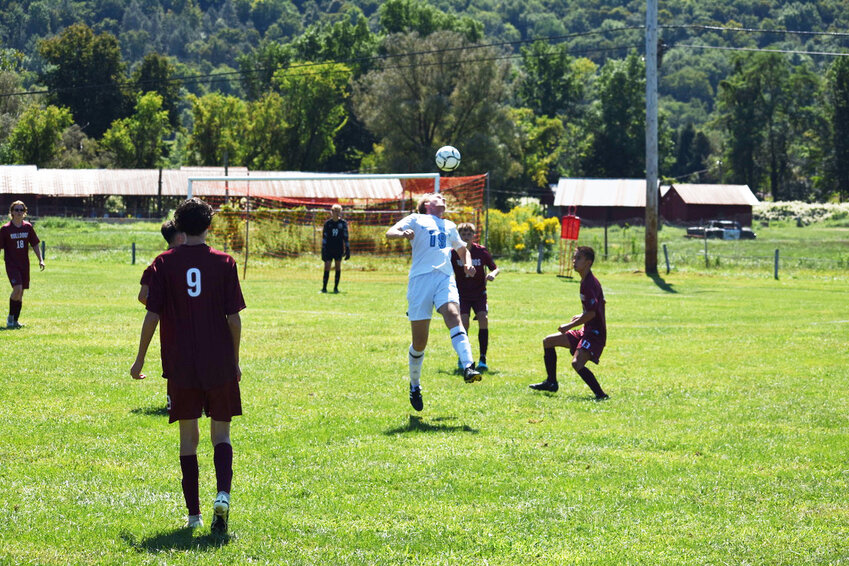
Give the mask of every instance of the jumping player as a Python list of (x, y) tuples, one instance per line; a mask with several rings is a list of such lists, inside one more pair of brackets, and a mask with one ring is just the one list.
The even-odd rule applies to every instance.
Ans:
[[(167, 220), (162, 225), (160, 231), (168, 246), (168, 250), (185, 243), (186, 235), (178, 230), (173, 220)], [(150, 279), (152, 275), (153, 268), (151, 263), (143, 272), (140, 282), (140, 289), (138, 297), (139, 302), (146, 305), (149, 289)]]
[(224, 535), (228, 526), (233, 454), (230, 438), (231, 417), (242, 414), (239, 384), (241, 373), (239, 362), (241, 327), (240, 312), (245, 306), (233, 258), (206, 245), (205, 241), (214, 211), (202, 199), (192, 198), (183, 202), (175, 211), (175, 222), (178, 230), (186, 234), (185, 244), (163, 252), (154, 260), (146, 313), (142, 327), (137, 357), (129, 372), (134, 379), (145, 379), (142, 370), (147, 350), (157, 324), (161, 320), (160, 334), (163, 375), (168, 381), (169, 422), (179, 421), (182, 488), (188, 511), (187, 527), (202, 526), (199, 498), (199, 475), (197, 453), (199, 438), (198, 419), (204, 411), (211, 419), (210, 427), (218, 492), (213, 507), (214, 516), (211, 527), (214, 534)]
[(335, 260), (335, 272), (334, 293), (339, 293), (338, 288), (341, 275), (341, 260), (343, 256), (345, 260), (350, 259), (350, 252), (347, 221), (341, 218), (342, 205), (334, 204), (331, 208), (331, 218), (324, 223), (322, 242), (322, 259), (324, 263), (323, 286), (321, 292), (326, 293), (331, 266), (331, 262)]
[(421, 411), (423, 407), (420, 383), (424, 352), (428, 341), (430, 323), (434, 306), (442, 316), (449, 330), (453, 347), (460, 359), (465, 381), (469, 383), (480, 381), (481, 376), (474, 366), (471, 348), (466, 331), (462, 325), (459, 309), (459, 297), (450, 258), (451, 248), (457, 250), (464, 265), (465, 277), (474, 277), (475, 269), (471, 262), (471, 257), (453, 222), (442, 218), (446, 206), (444, 198), (438, 192), (423, 196), (415, 213), (406, 216), (387, 231), (386, 236), (391, 239), (404, 238), (411, 241), (412, 257), (407, 294), (408, 304), (408, 318), (411, 324), (412, 343), (409, 349), (410, 401), (415, 411)]
[[(554, 347), (568, 347), (573, 355), (572, 367), (591, 389), (597, 400), (607, 399), (608, 395), (604, 392), (590, 369), (586, 367), (587, 360), (598, 364), (606, 341), (605, 301), (601, 285), (591, 271), (594, 260), (594, 250), (588, 246), (579, 246), (574, 253), (573, 262), (574, 269), (581, 275), (580, 296), (583, 307), (583, 313), (572, 317), (570, 322), (559, 326), (557, 333), (548, 336), (543, 340), (544, 360), (548, 379), (542, 382), (530, 385), (531, 389), (554, 392), (558, 390), (556, 371), (557, 355)], [(571, 330), (582, 325), (582, 330)]]
[(27, 213), (27, 207), (22, 201), (18, 200), (12, 203), (10, 207), (10, 221), (0, 228), (0, 245), (4, 251), (4, 256), (6, 272), (12, 288), (9, 303), (9, 312), (6, 325), (6, 329), (18, 329), (23, 327), (18, 321), (22, 307), (22, 301), (24, 290), (29, 288), (30, 277), (28, 248), (27, 243), (32, 247), (39, 262), (39, 267), (42, 272), (45, 268), (45, 264), (38, 246), (40, 242), (31, 223), (24, 220)]
[[(460, 299), (460, 312), (463, 325), (468, 333), (470, 326), (470, 314), (473, 309), (479, 325), (478, 336), (480, 359), (476, 367), (480, 372), (487, 371), (486, 357), (488, 349), (488, 309), (486, 285), (488, 281), (493, 281), (500, 272), (487, 248), (474, 242), (476, 235), (476, 226), (471, 223), (460, 223), (457, 228), (459, 235), (466, 244), (472, 259), (472, 264), (475, 268), (475, 276), (470, 278), (465, 277), (463, 271), (463, 263), (456, 251), (452, 251), (452, 262)], [(487, 274), (484, 266), (490, 270)]]

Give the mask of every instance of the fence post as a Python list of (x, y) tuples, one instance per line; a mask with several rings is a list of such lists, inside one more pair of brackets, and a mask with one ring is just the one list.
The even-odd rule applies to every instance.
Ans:
[(664, 242), (663, 247), (663, 249), (665, 258), (666, 266), (666, 274), (670, 274), (670, 266), (667, 246)]
[(45, 241), (42, 240), (41, 243), (41, 251), (42, 259), (46, 259), (46, 248)]
[(774, 262), (774, 277), (777, 281), (779, 278), (779, 249), (775, 249)]
[(132, 241), (131, 251), (132, 249), (132, 265), (135, 265), (136, 261), (136, 243)]
[(538, 245), (538, 254), (537, 269), (537, 273), (540, 274), (542, 273), (541, 266), (542, 261), (543, 257), (543, 253), (544, 247), (542, 242), (541, 241)]

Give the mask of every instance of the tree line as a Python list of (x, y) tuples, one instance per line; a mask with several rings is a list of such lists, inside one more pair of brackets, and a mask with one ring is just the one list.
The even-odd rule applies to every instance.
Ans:
[[(78, 22), (34, 43), (40, 64), (32, 71), (22, 50), (0, 52), (0, 161), (52, 167), (177, 167), (181, 165), (238, 165), (267, 170), (403, 172), (433, 171), (433, 150), (444, 144), (456, 145), (464, 155), (460, 174), (490, 171), (497, 204), (504, 205), (511, 196), (540, 194), (561, 176), (600, 177), (644, 177), (645, 67), (639, 51), (642, 31), (620, 26), (627, 50), (619, 57), (578, 56), (574, 41), (495, 42), (485, 32), (492, 27), (470, 16), (457, 17), (424, 2), (389, 0), (374, 9), (371, 19), (358, 7), (333, 20), (320, 20), (293, 33), (291, 40), (272, 39), (283, 12), (233, 61), (235, 68), (188, 69), (177, 57), (150, 50), (131, 66), (125, 58), (126, 47), (113, 33)], [(820, 63), (808, 56), (770, 52), (723, 53), (724, 63), (717, 63), (715, 50), (705, 55), (720, 70), (712, 80), (699, 78), (704, 67), (687, 69), (680, 64), (686, 47), (662, 48), (661, 78), (660, 176), (685, 182), (743, 183), (776, 200), (845, 200), (849, 186), (849, 59), (840, 55)], [(274, 3), (229, 1), (206, 7), (207, 13), (256, 23), (249, 12)], [(800, 27), (813, 27), (811, 11), (799, 8), (782, 13)], [(603, 36), (578, 36), (585, 45), (606, 45)], [(166, 26), (162, 17), (152, 29), (159, 35)], [(711, 93), (707, 100), (696, 86), (703, 85)], [(187, 1), (183, 9), (204, 7)], [(134, 13), (124, 9), (124, 23)]]

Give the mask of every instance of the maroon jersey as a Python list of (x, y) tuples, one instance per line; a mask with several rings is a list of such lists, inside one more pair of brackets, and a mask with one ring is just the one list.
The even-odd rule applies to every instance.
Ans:
[(29, 265), (29, 245), (37, 245), (40, 241), (37, 236), (31, 223), (24, 220), (21, 227), (16, 227), (11, 221), (0, 227), (0, 242), (4, 251), (4, 258), (7, 267), (12, 266), (28, 273)]
[(456, 250), (452, 250), (452, 262), (457, 286), (460, 297), (467, 300), (475, 300), (486, 296), (486, 273), (483, 267), (486, 266), (490, 271), (494, 271), (497, 267), (489, 252), (485, 247), (473, 242), (467, 247), (472, 259), (472, 264), (476, 270), (474, 277), (465, 277), (464, 264)]
[(598, 337), (603, 343), (606, 339), (605, 301), (601, 285), (595, 276), (591, 272), (581, 281), (580, 290), (580, 297), (584, 312), (595, 312), (596, 316), (591, 320), (584, 324), (584, 334), (591, 333)]
[(145, 285), (150, 286), (150, 281), (152, 277), (154, 268), (152, 264), (146, 268), (141, 276), (140, 285)]
[(153, 261), (149, 296), (146, 304), (147, 310), (160, 315), (161, 357), (164, 377), (178, 387), (210, 390), (237, 379), (236, 363), (231, 334), (226, 316), (238, 313), (245, 305), (238, 278), (236, 264), (233, 258), (204, 244), (190, 246), (183, 245), (162, 253)]

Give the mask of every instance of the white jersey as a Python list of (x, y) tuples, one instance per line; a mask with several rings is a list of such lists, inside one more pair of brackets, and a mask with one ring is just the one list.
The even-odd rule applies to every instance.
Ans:
[(412, 252), (412, 262), (409, 274), (410, 278), (437, 270), (449, 275), (453, 275), (453, 268), (451, 262), (451, 250), (465, 247), (465, 244), (459, 235), (456, 226), (452, 221), (427, 214), (412, 213), (397, 223), (392, 227), (401, 231), (409, 229), (415, 230), (415, 237), (411, 240)]

